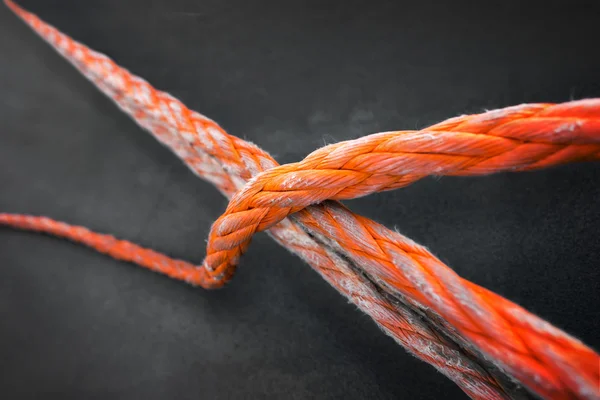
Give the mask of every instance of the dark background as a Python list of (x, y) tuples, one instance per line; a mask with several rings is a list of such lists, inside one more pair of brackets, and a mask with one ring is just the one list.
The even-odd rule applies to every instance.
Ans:
[[(231, 133), (260, 145), (283, 163), (297, 161), (321, 145), (386, 130), (419, 128), (452, 116), (527, 102), (559, 102), (600, 95), (599, 13), (587, 2), (459, 2), (333, 1), (69, 0), (25, 0), (18, 2), (79, 41), (99, 51), (218, 122)], [(428, 365), (411, 357), (307, 266), (261, 233), (255, 238), (234, 281), (225, 289), (208, 293), (58, 239), (0, 228), (0, 390), (6, 398), (145, 398), (149, 399), (246, 398), (463, 398), (462, 391)], [(41, 214), (126, 238), (180, 258), (201, 261), (210, 224), (225, 209), (226, 201), (208, 184), (196, 178), (175, 156), (132, 122), (5, 8), (0, 9), (0, 211)], [(509, 298), (598, 349), (600, 218), (600, 164), (577, 164), (533, 173), (503, 174), (481, 178), (426, 179), (407, 188), (348, 202), (353, 210), (396, 229), (429, 248), (464, 277)]]

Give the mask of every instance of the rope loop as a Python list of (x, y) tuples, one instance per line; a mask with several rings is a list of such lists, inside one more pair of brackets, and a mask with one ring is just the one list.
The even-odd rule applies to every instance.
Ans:
[(110, 256), (204, 288), (219, 288), (230, 280), (254, 233), (265, 229), (280, 244), (303, 259), (329, 283), (375, 321), (379, 327), (412, 354), (431, 365), (454, 382), (473, 399), (529, 398), (530, 392), (547, 399), (600, 399), (600, 356), (585, 344), (508, 300), (460, 277), (428, 250), (404, 236), (345, 208), (338, 201), (403, 187), (430, 175), (473, 176), (512, 171), (528, 171), (573, 162), (598, 160), (600, 153), (600, 99), (589, 99), (558, 104), (527, 104), (452, 118), (419, 131), (384, 132), (320, 148), (299, 162), (280, 166), (267, 152), (226, 132), (216, 122), (186, 107), (182, 102), (114, 63), (111, 59), (74, 40), (11, 1), (4, 2), (35, 31), (137, 123), (175, 153), (198, 176), (210, 182), (231, 201), (223, 215), (212, 226), (204, 262), (198, 266), (119, 239), (45, 217), (0, 213), (0, 226), (47, 233), (81, 243)]
[(239, 260), (255, 233), (268, 229), (292, 214), (312, 205), (328, 200), (346, 200), (403, 187), (429, 175), (473, 176), (512, 171), (529, 171), (572, 162), (598, 160), (600, 156), (600, 99), (587, 99), (559, 104), (524, 104), (473, 115), (466, 115), (449, 119), (419, 131), (400, 131), (379, 133), (326, 146), (311, 153), (303, 161), (274, 167), (255, 176), (231, 199), (225, 212), (212, 226), (207, 247), (207, 255), (203, 263), (205, 287), (222, 286), (232, 277)]

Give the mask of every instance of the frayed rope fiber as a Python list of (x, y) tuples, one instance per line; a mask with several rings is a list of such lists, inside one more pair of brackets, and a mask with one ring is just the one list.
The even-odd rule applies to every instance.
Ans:
[(5, 0), (7, 5), (133, 119), (175, 153), (197, 175), (213, 183), (230, 201), (225, 213), (212, 226), (204, 262), (197, 266), (119, 239), (43, 217), (0, 213), (0, 224), (16, 228), (48, 233), (84, 244), (111, 256), (205, 288), (221, 288), (234, 274), (235, 268), (255, 232), (266, 230), (278, 242), (313, 266), (328, 282), (371, 317), (388, 334), (415, 356), (433, 365), (471, 397), (484, 399), (527, 398), (532, 394), (549, 399), (600, 399), (600, 357), (592, 349), (508, 300), (463, 279), (424, 248), (405, 237), (351, 211), (336, 201), (402, 187), (430, 175), (474, 176), (507, 171), (528, 171), (572, 162), (597, 160), (600, 156), (600, 99), (589, 99), (559, 104), (528, 104), (453, 118), (419, 131), (386, 132), (323, 147), (297, 163), (279, 166), (269, 154), (252, 144), (227, 134), (219, 125), (122, 68), (107, 57), (69, 38), (11, 1)]

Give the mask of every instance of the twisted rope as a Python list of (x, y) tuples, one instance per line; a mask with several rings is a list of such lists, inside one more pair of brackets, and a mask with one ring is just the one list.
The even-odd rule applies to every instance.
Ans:
[[(390, 296), (383, 295), (378, 287), (360, 273), (342, 257), (326, 246), (320, 246), (303, 232), (294, 232), (293, 224), (284, 222), (287, 226), (282, 229), (287, 238), (286, 247), (291, 248), (295, 245), (312, 246), (299, 255), (306, 261), (313, 263), (313, 267), (333, 286), (348, 298), (364, 312), (372, 317), (383, 330), (416, 357), (432, 365), (446, 376), (457, 383), (466, 394), (475, 399), (491, 399), (530, 398), (492, 366), (482, 362), (471, 352), (467, 351), (424, 318), (419, 313)], [(196, 274), (197, 266), (182, 260), (176, 260), (155, 251), (141, 247), (128, 241), (117, 239), (111, 235), (95, 233), (84, 227), (71, 225), (45, 217), (0, 213), (0, 224), (19, 229), (42, 232), (83, 244), (116, 259), (134, 263), (172, 278), (189, 282), (190, 276)]]
[(429, 175), (450, 175), (469, 176), (508, 171), (527, 171), (575, 161), (596, 160), (600, 158), (600, 98), (556, 105), (550, 104), (528, 104), (450, 119), (419, 131), (404, 131), (380, 133), (323, 147), (313, 152), (300, 162), (276, 167), (259, 174), (232, 198), (225, 212), (212, 226), (204, 264), (212, 286), (214, 281), (225, 282), (233, 273), (237, 261), (250, 242), (251, 236), (256, 232), (265, 230), (292, 214), (308, 206), (328, 199), (337, 200), (352, 199), (373, 193), (400, 188)]
[[(477, 175), (506, 169), (525, 170), (574, 161), (598, 159), (599, 100), (588, 100), (555, 105), (542, 104), (517, 106), (480, 115), (454, 118), (420, 132), (385, 133), (327, 147), (310, 155), (300, 163), (279, 167), (269, 155), (257, 147), (227, 134), (214, 122), (193, 111), (169, 95), (152, 88), (148, 83), (117, 66), (112, 60), (76, 42), (9, 1), (5, 3), (139, 123), (170, 148), (197, 174), (213, 183), (228, 197), (243, 188), (232, 200), (226, 214), (213, 227), (205, 268), (176, 260), (125, 241), (41, 217), (0, 214), (0, 223), (18, 228), (42, 231), (79, 241), (119, 259), (133, 262), (203, 287), (218, 287), (228, 280), (252, 233), (267, 228), (276, 240), (311, 264), (323, 277), (377, 322), (382, 329), (419, 358), (433, 365), (474, 398), (504, 398), (525, 395), (506, 378), (507, 373), (544, 398), (598, 398), (598, 355), (581, 343), (505, 299), (464, 280), (424, 249), (410, 240), (331, 201), (303, 208), (329, 198), (350, 198), (376, 191), (401, 187), (427, 174)], [(218, 231), (224, 219), (231, 233), (226, 237)], [(239, 213), (245, 216), (238, 221), (247, 225), (240, 231), (235, 224)], [(273, 192), (287, 185), (284, 196)], [(334, 174), (341, 169), (342, 179)], [(282, 219), (294, 212), (290, 219)]]

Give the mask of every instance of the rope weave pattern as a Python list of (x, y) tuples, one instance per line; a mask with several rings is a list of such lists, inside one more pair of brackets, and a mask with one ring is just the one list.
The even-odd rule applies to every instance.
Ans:
[(598, 355), (580, 342), (505, 299), (459, 277), (424, 248), (374, 222), (354, 214), (336, 202), (323, 200), (350, 198), (404, 186), (428, 174), (477, 175), (499, 171), (536, 169), (567, 162), (597, 159), (600, 151), (600, 100), (587, 100), (556, 105), (544, 104), (523, 105), (477, 115), (454, 118), (420, 131), (389, 132), (341, 143), (318, 150), (299, 163), (278, 167), (276, 161), (258, 147), (227, 134), (213, 121), (193, 111), (169, 95), (154, 89), (145, 81), (118, 67), (112, 60), (77, 43), (8, 0), (7, 5), (139, 123), (170, 148), (198, 175), (210, 181), (232, 200), (226, 212), (212, 228), (206, 262), (199, 267), (120, 240), (42, 217), (0, 214), (0, 223), (18, 228), (42, 231), (78, 241), (117, 258), (132, 262), (203, 287), (219, 287), (232, 276), (236, 263), (255, 231), (267, 229), (276, 240), (313, 266), (324, 278), (376, 321), (381, 328), (416, 356), (433, 365), (460, 386), (471, 398), (505, 398), (523, 395), (505, 379), (505, 372), (544, 398), (598, 398)]
[(339, 200), (356, 198), (377, 192), (403, 187), (423, 177), (431, 175), (457, 175), (472, 176), (504, 171), (526, 171), (574, 161), (595, 160), (600, 157), (600, 100), (586, 100), (557, 105), (547, 104), (528, 104), (496, 110), (482, 114), (458, 117), (419, 131), (404, 131), (381, 133), (327, 146), (317, 150), (300, 162), (277, 167), (261, 173), (232, 198), (226, 211), (213, 225), (209, 238), (205, 267), (213, 281), (231, 276), (237, 261), (255, 232), (264, 230), (305, 207), (329, 199)]

